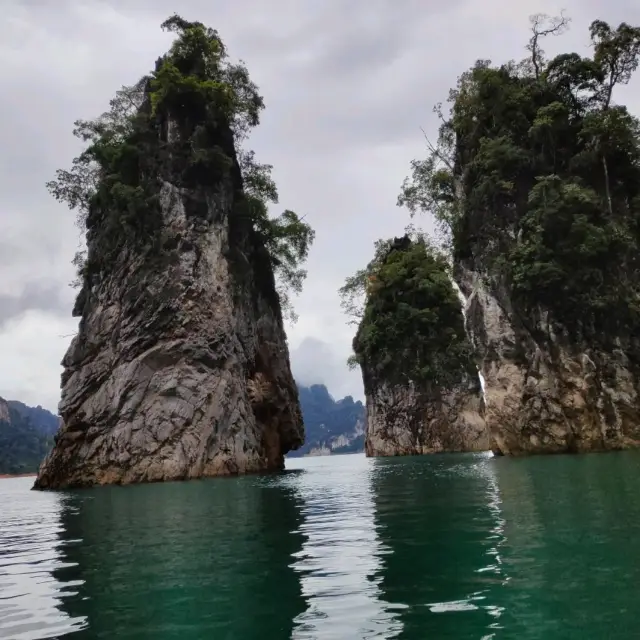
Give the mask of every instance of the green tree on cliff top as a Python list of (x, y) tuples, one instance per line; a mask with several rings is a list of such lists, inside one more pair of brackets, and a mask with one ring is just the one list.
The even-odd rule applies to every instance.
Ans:
[(543, 305), (559, 323), (590, 337), (635, 333), (640, 325), (640, 123), (625, 107), (614, 102), (617, 87), (629, 82), (638, 65), (640, 53), (640, 28), (623, 23), (616, 28), (596, 19), (591, 25), (592, 57), (568, 52), (547, 60), (541, 48), (543, 37), (564, 32), (568, 19), (533, 16), (532, 34), (527, 47), (530, 55), (520, 63), (509, 62), (497, 67), (482, 59), (460, 77), (449, 97), (451, 112), (445, 116), (438, 105), (441, 124), (438, 141), (429, 145), (428, 158), (412, 162), (412, 173), (403, 186), (399, 201), (413, 212), (432, 213), (448, 233), (453, 259), (510, 283), (517, 303), (525, 310)]
[(460, 299), (452, 283), (448, 257), (423, 234), (416, 232), (401, 239), (378, 241), (374, 258), (367, 267), (348, 279), (340, 291), (344, 309), (359, 325), (354, 344), (354, 355), (349, 359), (352, 366), (359, 364), (389, 382), (404, 385), (413, 383), (435, 387), (451, 386), (459, 382), (462, 372), (475, 373), (470, 344), (466, 337)]
[[(139, 80), (135, 85), (122, 88), (111, 101), (109, 110), (93, 121), (76, 120), (74, 134), (88, 144), (85, 150), (73, 161), (70, 170), (57, 170), (56, 179), (46, 184), (52, 195), (78, 212), (78, 222), (95, 248), (88, 256), (78, 253), (73, 261), (79, 272), (77, 284), (108, 272), (115, 262), (125, 240), (136, 239), (140, 247), (151, 254), (158, 249), (161, 220), (158, 196), (162, 179), (170, 174), (171, 180), (196, 192), (201, 188), (213, 187), (233, 171), (234, 158), (238, 160), (244, 188), (238, 196), (242, 206), (233, 215), (249, 215), (254, 229), (268, 250), (276, 278), (281, 307), (291, 319), (295, 319), (290, 300), (290, 292), (299, 293), (306, 275), (303, 265), (314, 238), (314, 231), (295, 212), (288, 210), (275, 219), (269, 216), (268, 206), (278, 202), (278, 192), (271, 175), (272, 166), (258, 163), (253, 152), (240, 149), (251, 129), (257, 126), (264, 102), (243, 63), (231, 64), (225, 46), (218, 33), (198, 22), (189, 22), (174, 14), (162, 24), (162, 28), (176, 33), (177, 37), (167, 54), (158, 60), (155, 71)], [(168, 113), (179, 125), (173, 138), (162, 143), (160, 133)], [(203, 208), (196, 200), (189, 213), (201, 216)]]

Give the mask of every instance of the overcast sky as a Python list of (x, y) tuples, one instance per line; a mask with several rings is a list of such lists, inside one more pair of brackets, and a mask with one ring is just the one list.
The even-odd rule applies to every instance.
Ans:
[[(185, 19), (201, 21), (219, 31), (233, 58), (244, 59), (267, 104), (260, 126), (249, 141), (259, 160), (273, 164), (282, 206), (306, 215), (318, 234), (308, 262), (309, 275), (304, 292), (295, 302), (300, 321), (288, 330), (294, 373), (301, 383), (325, 382), (334, 396), (363, 396), (359, 372), (349, 372), (345, 364), (354, 330), (341, 314), (337, 290), (347, 276), (370, 260), (375, 239), (400, 233), (409, 218), (394, 204), (411, 159), (425, 154), (420, 126), (432, 133), (436, 127), (431, 110), (435, 102), (444, 101), (457, 76), (481, 57), (497, 62), (523, 58), (530, 13), (558, 14), (563, 7), (573, 21), (568, 34), (544, 45), (550, 54), (561, 48), (588, 53), (588, 24), (596, 18), (640, 24), (640, 3), (635, 0), (448, 0), (179, 0), (3, 0), (0, 28), (0, 79), (2, 83), (0, 143), (0, 396), (56, 409), (59, 397), (60, 361), (78, 324), (71, 316), (73, 267), (69, 264), (80, 242), (72, 212), (49, 197), (44, 183), (53, 177), (56, 168), (67, 167), (80, 148), (71, 134), (74, 119), (90, 118), (104, 111), (114, 91), (150, 70), (156, 58), (168, 48), (172, 35), (161, 32), (159, 24), (177, 9)], [(616, 97), (640, 114), (640, 77)]]

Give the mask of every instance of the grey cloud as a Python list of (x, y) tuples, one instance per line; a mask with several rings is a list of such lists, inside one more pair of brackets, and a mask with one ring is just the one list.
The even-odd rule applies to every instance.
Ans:
[[(0, 259), (2, 274), (0, 305), (0, 340), (9, 340), (7, 319), (32, 309), (70, 316), (73, 294), (67, 285), (74, 277), (70, 262), (79, 242), (72, 211), (52, 200), (44, 186), (58, 168), (67, 167), (81, 147), (71, 134), (74, 119), (90, 118), (104, 111), (114, 91), (148, 71), (172, 37), (159, 31), (160, 22), (175, 11), (219, 29), (233, 58), (243, 58), (265, 97), (266, 107), (262, 122), (249, 141), (261, 161), (273, 164), (282, 206), (305, 214), (318, 233), (308, 263), (309, 277), (302, 295), (295, 302), (301, 321), (289, 331), (291, 342), (301, 345), (292, 351), (293, 368), (301, 383), (325, 382), (337, 398), (349, 393), (361, 397), (360, 373), (348, 371), (345, 364), (353, 331), (340, 312), (337, 290), (347, 276), (371, 259), (375, 239), (397, 234), (407, 222), (406, 212), (396, 209), (396, 197), (411, 160), (425, 153), (420, 126), (432, 133), (436, 126), (431, 105), (444, 99), (457, 76), (480, 56), (500, 61), (523, 56), (528, 14), (540, 11), (556, 13), (555, 0), (524, 0), (520, 2), (468, 0), (432, 3), (421, 0), (325, 0), (321, 2), (245, 0), (154, 0), (5, 0), (0, 28), (0, 64), (3, 71), (3, 117), (0, 121)], [(598, 0), (567, 0), (564, 4), (576, 23), (559, 46), (585, 47), (585, 27), (592, 18), (640, 23), (640, 9), (626, 0), (612, 0), (604, 7)], [(46, 386), (49, 398), (58, 394), (59, 362), (66, 343), (62, 340), (41, 352), (49, 354), (37, 373), (39, 383), (29, 381), (35, 396)], [(637, 78), (624, 94), (639, 110)], [(429, 228), (428, 216), (416, 221)], [(32, 343), (46, 339), (34, 334)]]
[(39, 281), (32, 281), (24, 284), (21, 293), (17, 295), (5, 294), (0, 294), (0, 330), (4, 329), (8, 322), (20, 316), (28, 311), (34, 310), (56, 314), (65, 314), (69, 312), (69, 302), (68, 297), (64, 295), (59, 283), (50, 283)]
[[(243, 57), (265, 95), (268, 111), (269, 128), (263, 127), (257, 135), (282, 148), (285, 153), (334, 153), (339, 149), (356, 148), (418, 135), (420, 125), (425, 125), (433, 102), (441, 98), (434, 96), (436, 87), (423, 81), (433, 70), (421, 70), (419, 66), (438, 68), (422, 54), (425, 38), (443, 38), (442, 33), (432, 33), (436, 19), (465, 3), (459, 0), (425, 11), (423, 1), (407, 0), (400, 5), (393, 0), (377, 0), (368, 3), (364, 12), (361, 3), (335, 0), (315, 5), (280, 0), (269, 4), (250, 1), (243, 3), (242, 18), (233, 11), (213, 11), (209, 3), (195, 1), (182, 3), (180, 10), (186, 17), (201, 20), (220, 29), (233, 57)], [(73, 15), (72, 6), (113, 7), (129, 18), (144, 21), (146, 28), (159, 33), (159, 22), (176, 9), (174, 3), (154, 3), (113, 0), (108, 3), (65, 3), (47, 8), (36, 4), (32, 19), (47, 19), (49, 29), (61, 37)], [(139, 71), (131, 69), (120, 74), (121, 83), (132, 82)], [(151, 51), (144, 70), (150, 68), (154, 58)], [(113, 73), (106, 69), (105, 83)]]
[(362, 385), (359, 371), (349, 371), (346, 366), (346, 356), (336, 352), (330, 344), (316, 338), (309, 337), (304, 339), (297, 348), (291, 351), (291, 363), (293, 376), (299, 384), (306, 386), (314, 384), (325, 384), (334, 397), (339, 398), (350, 394), (356, 398), (362, 398)]
[(13, 265), (21, 256), (21, 251), (20, 247), (11, 242), (0, 240), (0, 267)]
[(336, 359), (328, 344), (320, 340), (313, 338), (305, 338), (297, 348), (291, 351), (291, 359), (292, 371), (296, 379), (300, 384), (309, 385), (318, 382), (325, 382), (332, 369), (335, 367)]

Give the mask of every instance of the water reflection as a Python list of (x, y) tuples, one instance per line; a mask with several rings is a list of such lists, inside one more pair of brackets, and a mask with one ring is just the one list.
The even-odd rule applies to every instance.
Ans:
[[(426, 463), (424, 459), (379, 459), (375, 461), (374, 482), (375, 518), (378, 534), (384, 545), (393, 552), (384, 559), (384, 578), (380, 585), (388, 602), (405, 605), (402, 620), (407, 637), (462, 638), (493, 638), (503, 610), (499, 595), (506, 579), (501, 565), (500, 548), (504, 540), (504, 521), (501, 514), (499, 493), (489, 457), (485, 454), (432, 456)], [(482, 636), (477, 635), (480, 629), (485, 629)]]
[(185, 640), (209, 638), (249, 640), (404, 638), (499, 640), (636, 638), (640, 622), (637, 594), (640, 571), (640, 469), (639, 452), (591, 456), (542, 457), (518, 460), (494, 459), (482, 454), (370, 460), (361, 455), (290, 461), (300, 470), (280, 475), (132, 487), (115, 487), (61, 494), (29, 492), (30, 478), (0, 481), (0, 637), (15, 640), (58, 638)]
[[(87, 626), (85, 617), (68, 615), (64, 610), (64, 601), (77, 596), (81, 582), (76, 580), (61, 582), (55, 577), (55, 572), (72, 565), (63, 558), (66, 547), (74, 542), (65, 536), (61, 516), (67, 498), (59, 494), (27, 492), (33, 480), (29, 478), (2, 480), (2, 497), (0, 501), (0, 637), (15, 640), (36, 640), (64, 635)], [(30, 500), (26, 507), (26, 496)]]
[(296, 476), (292, 482), (301, 501), (303, 521), (299, 529), (305, 537), (301, 551), (295, 554), (293, 568), (299, 573), (303, 595), (307, 602), (307, 610), (296, 617), (292, 639), (323, 639), (396, 638), (403, 629), (396, 610), (406, 605), (393, 606), (383, 600), (380, 585), (382, 578), (382, 558), (390, 551), (377, 536), (374, 518), (375, 505), (372, 490), (372, 463), (363, 456), (343, 456), (345, 457), (307, 459), (303, 463), (307, 471)]
[(294, 533), (300, 526), (300, 510), (293, 490), (274, 486), (272, 479), (253, 477), (158, 485), (102, 488), (73, 494), (79, 509), (63, 511), (62, 524), (68, 536), (82, 536), (82, 544), (69, 546), (65, 552), (73, 566), (57, 571), (60, 581), (78, 580), (82, 582), (79, 597), (64, 603), (70, 614), (88, 619), (92, 638), (153, 639), (221, 637), (261, 640), (265, 637), (289, 637), (293, 628), (293, 619), (304, 607), (299, 584), (289, 565), (291, 556), (301, 548), (302, 536)]
[[(494, 526), (489, 529), (487, 537), (489, 543), (486, 553), (489, 559), (488, 565), (477, 570), (478, 573), (485, 573), (492, 574), (501, 580), (502, 587), (508, 583), (509, 577), (505, 569), (502, 554), (502, 548), (506, 542), (506, 521), (503, 516), (502, 507), (502, 500), (495, 468), (492, 459), (493, 455), (483, 454), (485, 459), (483, 464), (479, 465), (479, 470), (485, 473), (488, 481), (487, 488), (487, 507), (492, 516)], [(488, 614), (494, 617), (494, 621), (489, 623), (488, 628), (493, 632), (488, 635), (483, 636), (483, 640), (497, 638), (497, 632), (504, 628), (500, 619), (505, 611), (505, 607), (500, 605), (503, 591), (495, 589), (493, 596), (496, 604), (487, 604), (485, 607)]]
[(637, 605), (637, 590), (640, 583), (640, 487), (640, 454), (628, 452), (574, 456), (554, 456), (513, 460), (497, 459), (494, 465), (501, 492), (506, 540), (502, 548), (503, 566), (510, 577), (505, 596), (508, 606), (503, 619), (505, 629), (504, 638), (532, 638), (531, 629), (536, 629), (540, 637), (569, 639), (600, 638), (637, 638), (640, 627), (640, 609)]

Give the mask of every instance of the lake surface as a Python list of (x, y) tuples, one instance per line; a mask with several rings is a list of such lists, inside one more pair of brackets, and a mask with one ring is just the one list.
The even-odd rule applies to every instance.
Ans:
[(61, 638), (220, 640), (330, 639), (353, 640), (368, 638), (554, 640), (637, 639), (640, 635), (640, 452), (506, 459), (485, 454), (432, 456), (419, 458), (371, 459), (356, 455), (290, 460), (285, 474), (55, 493), (29, 492), (33, 478), (0, 480), (0, 638), (14, 640)]

